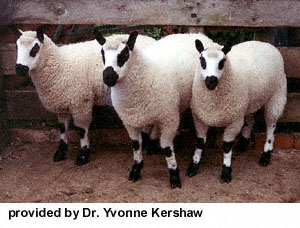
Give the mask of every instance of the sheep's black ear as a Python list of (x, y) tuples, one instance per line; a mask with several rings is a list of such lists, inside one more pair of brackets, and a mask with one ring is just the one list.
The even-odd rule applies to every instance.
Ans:
[(44, 41), (44, 34), (43, 29), (44, 31), (44, 26), (42, 25), (43, 26), (39, 26), (36, 31), (37, 35), (37, 37), (42, 44)]
[(230, 51), (233, 45), (232, 41), (227, 42), (223, 47), (222, 50), (225, 55)]
[(195, 41), (196, 50), (197, 49), (200, 54), (204, 49), (204, 47), (201, 41), (197, 39)]
[(11, 24), (13, 25), (9, 25), (8, 28), (10, 31), (14, 33), (14, 35), (18, 37), (18, 38), (22, 35), (22, 31), (18, 29), (15, 25)]
[(96, 30), (94, 30), (95, 37), (99, 44), (103, 46), (105, 44), (106, 40), (100, 32)]
[(130, 50), (132, 51), (134, 48), (134, 44), (135, 46), (136, 39), (138, 35), (138, 33), (139, 32), (135, 31), (131, 33), (127, 42), (127, 44)]

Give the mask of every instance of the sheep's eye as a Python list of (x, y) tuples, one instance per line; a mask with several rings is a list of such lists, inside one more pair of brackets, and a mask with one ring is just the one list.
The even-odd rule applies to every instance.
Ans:
[(105, 57), (103, 47), (101, 50), (102, 59), (104, 64), (105, 64)]
[(31, 57), (35, 57), (38, 52), (40, 49), (39, 45), (36, 43), (32, 49), (31, 48), (30, 55)]
[(218, 67), (220, 71), (221, 70), (222, 70), (224, 66), (226, 59), (222, 59), (219, 63)]
[(204, 57), (201, 56), (200, 58), (200, 62), (203, 69), (205, 70), (206, 68), (206, 59), (205, 61)]

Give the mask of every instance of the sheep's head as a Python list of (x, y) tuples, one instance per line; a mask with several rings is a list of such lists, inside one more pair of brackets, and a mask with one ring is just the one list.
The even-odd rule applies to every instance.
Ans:
[(217, 45), (213, 45), (204, 49), (204, 47), (201, 41), (197, 39), (195, 42), (196, 48), (200, 54), (200, 59), (199, 57), (200, 65), (200, 73), (202, 77), (205, 82), (206, 86), (209, 90), (213, 90), (217, 87), (219, 80), (222, 75), (224, 67), (226, 60), (226, 55), (231, 49), (232, 44), (230, 43), (227, 44), (222, 47), (222, 46)]
[(42, 46), (44, 42), (44, 36), (42, 27), (40, 27), (35, 31), (30, 31), (22, 32), (21, 30), (17, 30), (19, 31), (18, 35), (20, 36), (16, 43), (17, 45), (17, 56), (16, 69), (16, 73), (21, 76), (26, 76), (30, 70), (32, 70), (36, 68), (38, 64), (38, 62), (40, 55)]
[(135, 43), (138, 34), (136, 31), (131, 33), (127, 41), (128, 42), (120, 42), (115, 45), (111, 45), (107, 43), (105, 38), (102, 35), (98, 34), (96, 36), (97, 41), (103, 46), (101, 52), (103, 60), (104, 65), (103, 78), (104, 83), (108, 86), (112, 87), (124, 76), (124, 72), (126, 68), (130, 58), (131, 52), (133, 51)]

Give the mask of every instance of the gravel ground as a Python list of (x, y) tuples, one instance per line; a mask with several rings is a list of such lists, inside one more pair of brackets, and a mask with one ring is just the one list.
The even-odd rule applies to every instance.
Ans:
[(178, 149), (176, 156), (181, 173), (182, 189), (169, 189), (169, 176), (165, 159), (161, 154), (152, 155), (144, 154), (144, 167), (141, 173), (141, 179), (134, 183), (129, 181), (128, 177), (132, 164), (132, 150), (130, 145), (100, 145), (92, 147), (91, 161), (87, 164), (79, 167), (74, 164), (79, 147), (74, 143), (69, 145), (69, 151), (66, 160), (56, 163), (51, 160), (58, 145), (54, 142), (25, 144), (21, 143), (13, 143), (0, 154), (0, 202), (130, 202), (300, 202), (300, 151), (291, 149), (287, 150), (274, 150), (270, 164), (266, 167), (260, 167), (258, 163), (260, 156), (260, 151), (250, 149), (242, 155), (234, 154), (232, 166), (233, 170), (231, 184), (221, 183), (220, 178), (222, 163), (222, 149), (209, 149), (204, 153), (201, 166), (197, 175), (191, 178), (185, 175), (192, 156), (193, 147), (188, 145)]

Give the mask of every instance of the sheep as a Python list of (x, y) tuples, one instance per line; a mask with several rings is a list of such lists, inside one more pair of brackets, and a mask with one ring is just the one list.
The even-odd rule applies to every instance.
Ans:
[[(57, 114), (58, 118), (60, 133), (60, 139), (59, 146), (53, 158), (54, 163), (64, 159), (68, 148), (68, 144), (67, 133), (71, 116), (79, 132), (81, 149), (76, 158), (75, 164), (79, 166), (88, 162), (90, 154), (90, 148), (88, 136), (88, 132), (89, 126), (92, 120), (92, 109), (93, 105), (111, 105), (110, 88), (105, 85), (98, 77), (99, 72), (103, 72), (103, 64), (101, 54), (101, 47), (96, 40), (88, 41), (74, 44), (64, 45), (59, 47), (55, 45), (47, 35), (43, 33), (43, 27), (40, 26), (36, 31), (18, 31), (19, 38), (17, 41), (17, 52), (16, 73), (22, 76), (29, 74), (36, 88), (39, 98), (46, 109), (49, 111)], [(155, 40), (149, 37), (144, 36), (140, 38), (141, 46), (146, 46), (155, 41)], [(115, 35), (106, 39), (118, 39), (121, 37), (128, 37), (128, 35)]]
[(129, 180), (136, 181), (140, 178), (140, 172), (143, 166), (142, 145), (141, 129), (144, 127), (155, 126), (159, 135), (161, 150), (165, 154), (170, 176), (170, 184), (171, 188), (181, 187), (181, 183), (174, 151), (173, 140), (176, 134), (179, 124), (180, 114), (187, 109), (190, 105), (192, 83), (196, 62), (195, 58), (198, 54), (191, 42), (196, 39), (199, 39), (206, 45), (214, 42), (203, 34), (180, 34), (170, 35), (150, 45), (144, 49), (135, 46), (135, 41), (138, 35), (138, 32), (132, 32), (128, 39), (118, 43), (99, 37), (98, 42), (103, 45), (102, 50), (104, 62), (103, 80), (105, 84), (111, 87), (112, 104), (122, 121), (132, 141), (134, 162), (132, 169), (129, 175)]
[[(242, 141), (240, 145), (249, 143), (251, 130), (254, 122), (253, 115), (260, 108), (264, 108), (267, 135), (264, 149), (259, 162), (260, 166), (265, 166), (269, 164), (274, 141), (274, 132), (277, 120), (282, 115), (287, 98), (287, 85), (283, 59), (279, 51), (273, 46), (267, 43), (256, 41), (250, 41), (238, 44), (231, 48), (232, 45), (221, 46), (216, 44), (204, 48), (201, 41), (196, 40), (195, 45), (200, 55), (195, 72), (192, 89), (191, 109), (195, 126), (197, 133), (197, 138), (196, 149), (191, 163), (187, 171), (188, 176), (193, 176), (197, 173), (200, 163), (202, 151), (205, 146), (207, 130), (209, 126), (221, 127), (225, 127), (223, 138), (223, 166), (221, 176), (222, 183), (229, 183), (232, 178), (231, 162), (233, 142), (235, 138), (241, 131)], [(245, 144), (239, 148), (246, 148)]]

